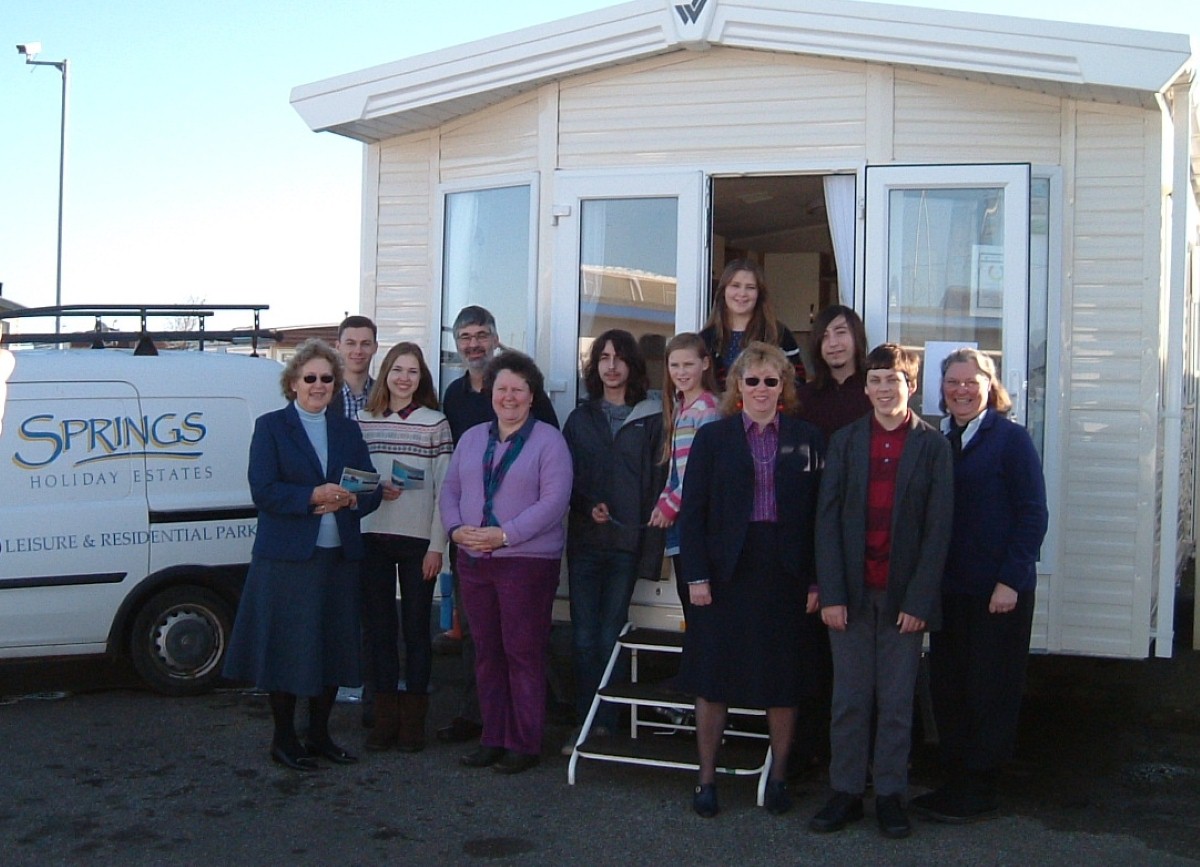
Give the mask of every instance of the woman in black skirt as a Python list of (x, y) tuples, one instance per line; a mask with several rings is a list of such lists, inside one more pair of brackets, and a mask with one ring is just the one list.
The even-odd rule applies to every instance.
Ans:
[(678, 686), (695, 694), (699, 771), (692, 809), (707, 819), (718, 812), (715, 784), (716, 757), (730, 705), (766, 708), (773, 762), (766, 790), (765, 807), (778, 815), (792, 806), (784, 780), (798, 702), (813, 690), (812, 664), (801, 656), (801, 617), (817, 609), (812, 531), (824, 447), (818, 429), (793, 417), (795, 394), (792, 366), (780, 348), (756, 340), (745, 349), (731, 368), (722, 408), (724, 417), (699, 429), (692, 447), (680, 511), (681, 557), (691, 605)]
[[(315, 771), (317, 756), (345, 765), (358, 760), (333, 742), (327, 726), (339, 685), (360, 685), (359, 566), (365, 552), (359, 529), (360, 517), (378, 507), (381, 491), (357, 495), (341, 485), (344, 468), (371, 471), (372, 461), (357, 423), (325, 409), (342, 387), (342, 363), (333, 349), (320, 340), (311, 340), (301, 345), (283, 372), (280, 385), (290, 404), (257, 419), (250, 448), (248, 476), (251, 494), (259, 513), (252, 557), (224, 669), (227, 678), (252, 682), (268, 693), (275, 727), (270, 753), (274, 762), (294, 770)], [(308, 697), (309, 719), (307, 743), (300, 743), (294, 727), (295, 705), (300, 695)]]

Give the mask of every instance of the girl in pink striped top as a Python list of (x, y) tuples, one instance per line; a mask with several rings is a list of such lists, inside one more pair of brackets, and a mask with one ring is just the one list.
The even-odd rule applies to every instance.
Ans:
[(711, 357), (705, 342), (697, 334), (686, 332), (674, 336), (666, 347), (666, 371), (663, 393), (664, 428), (666, 432), (662, 462), (669, 465), (668, 479), (649, 520), (650, 526), (667, 529), (666, 554), (671, 557), (678, 591), (686, 620), (690, 603), (687, 587), (680, 576), (679, 556), (679, 535), (675, 523), (680, 510), (687, 459), (697, 430), (706, 423), (719, 417), (716, 380)]

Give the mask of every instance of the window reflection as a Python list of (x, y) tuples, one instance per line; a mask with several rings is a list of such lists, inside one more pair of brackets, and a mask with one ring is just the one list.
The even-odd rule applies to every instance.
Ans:
[[(1003, 376), (1002, 331), (1004, 265), (1003, 190), (998, 188), (956, 188), (892, 190), (889, 200), (891, 230), (888, 255), (888, 340), (911, 348), (923, 357), (927, 342), (938, 341), (958, 345), (974, 345), (994, 358)], [(925, 401), (924, 375), (912, 401), (931, 421), (938, 419), (937, 394)]]
[(501, 344), (530, 353), (533, 348), (527, 332), (531, 297), (530, 252), (530, 186), (520, 186), (450, 193), (446, 196), (443, 251), (441, 353), (441, 384), (442, 390), (464, 370), (456, 349), (451, 326), (457, 314), (466, 305), (482, 305), (495, 315)]
[(583, 378), (583, 366), (594, 338), (610, 328), (621, 328), (635, 335), (645, 357), (652, 388), (662, 382), (664, 344), (674, 334), (675, 320), (677, 244), (677, 199), (671, 198), (585, 200), (581, 209), (581, 247), (577, 400), (587, 399)]

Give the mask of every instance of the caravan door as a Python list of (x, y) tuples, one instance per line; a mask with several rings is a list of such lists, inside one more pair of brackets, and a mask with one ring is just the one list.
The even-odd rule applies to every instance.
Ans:
[[(647, 360), (651, 389), (661, 388), (665, 343), (679, 330), (699, 330), (707, 297), (707, 236), (704, 175), (701, 171), (640, 173), (624, 171), (617, 173), (555, 173), (552, 216), (555, 221), (551, 380), (568, 383), (565, 390), (552, 395), (557, 413), (562, 420), (587, 396), (581, 369), (594, 338), (609, 328), (623, 328), (637, 337)], [(680, 620), (677, 596), (668, 565), (660, 582), (637, 581), (632, 604), (662, 609), (655, 613), (639, 609), (631, 615), (639, 622), (670, 626)]]
[(949, 350), (966, 344), (992, 355), (1014, 402), (1013, 418), (1025, 421), (1028, 334), (1030, 165), (868, 166), (866, 172), (864, 319), (871, 340), (899, 343), (922, 354), (922, 378), (915, 405), (928, 420), (940, 416), (940, 361)]

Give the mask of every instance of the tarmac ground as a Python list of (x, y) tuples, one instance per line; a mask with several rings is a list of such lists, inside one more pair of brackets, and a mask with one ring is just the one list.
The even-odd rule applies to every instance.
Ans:
[[(567, 760), (557, 752), (570, 728), (564, 723), (548, 725), (541, 766), (514, 778), (458, 765), (462, 747), (436, 743), (431, 733), (454, 715), (462, 663), (454, 656), (436, 656), (429, 747), (419, 754), (361, 754), (360, 707), (340, 704), (333, 718), (334, 738), (364, 756), (360, 764), (298, 775), (269, 762), (270, 716), (265, 696), (245, 689), (224, 689), (196, 698), (167, 698), (143, 690), (128, 667), (105, 659), (0, 666), (0, 862), (7, 865), (211, 863), (472, 864), (931, 864), (1195, 864), (1200, 860), (1200, 654), (1181, 645), (1173, 658), (1126, 661), (1044, 656), (1032, 659), (1017, 760), (1003, 774), (1003, 817), (966, 827), (916, 822), (913, 837), (896, 842), (880, 837), (868, 803), (868, 818), (835, 835), (813, 835), (805, 825), (828, 795), (824, 774), (815, 770), (792, 786), (797, 806), (781, 818), (756, 807), (753, 780), (732, 777), (719, 782), (722, 815), (706, 821), (690, 812), (690, 773), (581, 762), (576, 786), (567, 785)], [(914, 751), (911, 796), (938, 783), (934, 751), (920, 744)]]

